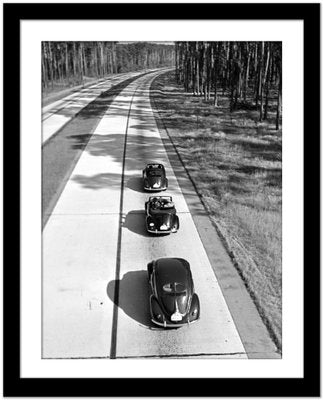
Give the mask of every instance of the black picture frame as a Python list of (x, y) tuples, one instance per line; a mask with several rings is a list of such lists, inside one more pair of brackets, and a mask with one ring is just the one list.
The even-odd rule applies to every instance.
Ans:
[[(3, 145), (4, 191), (4, 236), (3, 283), (4, 302), (3, 369), (4, 397), (36, 396), (113, 397), (158, 396), (185, 397), (296, 396), (320, 396), (320, 272), (319, 268), (320, 224), (320, 84), (320, 4), (281, 4), (277, 3), (267, 4), (174, 4), (83, 4), (47, 4), (7, 3), (3, 5), (4, 59), (4, 115)], [(256, 379), (224, 378), (169, 379), (89, 378), (20, 378), (20, 174), (20, 122), (19, 118), (20, 102), (20, 20), (72, 19), (97, 20), (104, 15), (122, 16), (122, 19), (210, 19), (213, 14), (217, 20), (241, 20), (245, 19), (260, 20), (304, 20), (304, 300), (304, 378), (260, 378)]]

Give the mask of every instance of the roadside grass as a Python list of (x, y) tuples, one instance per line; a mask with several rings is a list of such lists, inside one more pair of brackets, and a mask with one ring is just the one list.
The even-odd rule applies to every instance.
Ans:
[(218, 107), (214, 107), (210, 101), (206, 102), (201, 98), (185, 93), (175, 82), (174, 75), (164, 74), (154, 81), (151, 92), (162, 119), (211, 217), (218, 229), (262, 317), (278, 346), (281, 351), (281, 320), (282, 316), (281, 299), (282, 292), (281, 275), (282, 240), (282, 142), (281, 130), (275, 131), (275, 112), (274, 107), (269, 108), (269, 120), (259, 123), (259, 112), (253, 107), (244, 107), (230, 113), (228, 96), (224, 93), (219, 96)]

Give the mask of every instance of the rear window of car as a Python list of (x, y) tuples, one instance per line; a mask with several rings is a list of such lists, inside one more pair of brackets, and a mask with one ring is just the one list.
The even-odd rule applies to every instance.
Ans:
[(162, 176), (162, 171), (160, 170), (148, 170), (147, 174), (150, 176)]
[(178, 295), (180, 294), (184, 294), (186, 293), (186, 289), (184, 285), (181, 283), (176, 283), (171, 282), (173, 283), (168, 283), (164, 285), (163, 286), (163, 291), (168, 294)]

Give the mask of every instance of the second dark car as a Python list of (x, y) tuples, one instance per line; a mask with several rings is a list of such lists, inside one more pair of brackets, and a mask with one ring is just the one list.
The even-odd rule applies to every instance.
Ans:
[(176, 232), (179, 228), (179, 219), (176, 213), (176, 209), (171, 196), (151, 196), (145, 204), (146, 220), (146, 227), (148, 232), (156, 234), (163, 234), (167, 233)]

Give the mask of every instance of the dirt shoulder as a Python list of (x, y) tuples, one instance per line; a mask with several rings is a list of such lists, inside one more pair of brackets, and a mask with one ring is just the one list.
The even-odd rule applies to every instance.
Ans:
[(219, 96), (218, 108), (200, 98), (184, 92), (182, 88), (176, 84), (173, 74), (165, 74), (155, 80), (151, 89), (152, 103), (157, 108), (164, 127), (176, 150), (192, 183), (235, 266), (237, 272), (242, 279), (259, 313), (278, 349), (282, 350), (281, 337), (281, 199), (281, 132), (274, 129), (274, 107), (269, 108), (269, 121), (259, 123), (257, 113), (253, 108), (243, 109), (230, 113), (228, 99), (225, 93)]

